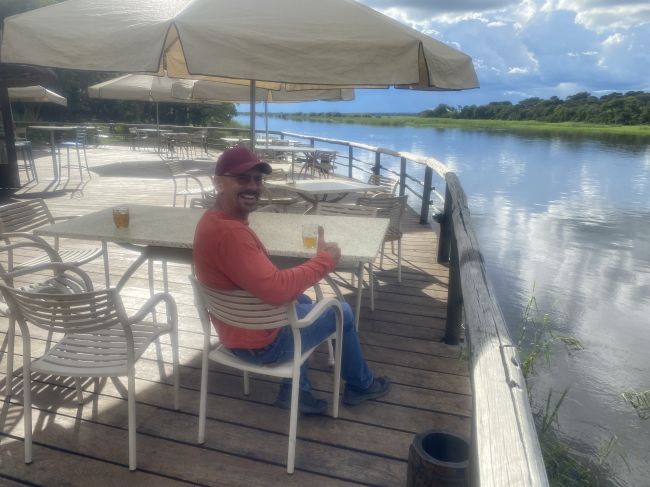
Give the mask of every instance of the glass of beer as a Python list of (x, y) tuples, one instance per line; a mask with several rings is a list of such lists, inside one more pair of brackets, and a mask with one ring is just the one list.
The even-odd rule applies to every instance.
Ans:
[(117, 229), (124, 229), (128, 228), (129, 224), (129, 208), (126, 206), (113, 207), (113, 220), (115, 225)]
[(313, 249), (317, 248), (318, 240), (318, 225), (314, 224), (303, 224), (302, 229), (302, 235), (303, 247), (307, 249)]

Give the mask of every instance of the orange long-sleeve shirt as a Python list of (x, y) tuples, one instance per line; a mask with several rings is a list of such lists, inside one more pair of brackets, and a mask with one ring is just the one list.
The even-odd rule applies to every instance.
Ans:
[[(293, 268), (280, 270), (271, 262), (263, 245), (246, 221), (233, 218), (219, 210), (211, 209), (206, 211), (197, 226), (194, 239), (193, 254), (196, 275), (200, 282), (217, 289), (242, 289), (250, 292), (268, 304), (278, 305), (290, 302), (307, 289), (319, 281), (328, 273), (334, 270), (335, 262), (327, 252), (318, 252), (313, 258), (302, 264)], [(255, 349), (264, 347), (272, 342), (280, 329), (266, 330), (248, 330), (234, 327), (212, 318), (213, 323), (219, 335), (221, 343), (230, 348), (242, 348)]]

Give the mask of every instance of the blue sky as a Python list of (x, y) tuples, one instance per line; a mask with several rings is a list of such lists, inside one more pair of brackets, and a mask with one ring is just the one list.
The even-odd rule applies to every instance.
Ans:
[[(477, 104), (508, 100), (514, 102), (531, 97), (548, 98), (552, 96), (565, 97), (584, 90), (598, 96), (614, 91), (623, 92), (634, 90), (650, 91), (650, 2), (645, 0), (360, 0), (365, 4), (471, 56), (481, 85), (481, 89), (458, 92), (406, 92), (399, 90), (357, 90), (356, 100), (348, 102), (321, 102), (269, 105), (269, 111), (412, 112), (417, 112), (445, 103), (453, 106)], [(239, 110), (248, 110), (248, 105), (240, 105)]]

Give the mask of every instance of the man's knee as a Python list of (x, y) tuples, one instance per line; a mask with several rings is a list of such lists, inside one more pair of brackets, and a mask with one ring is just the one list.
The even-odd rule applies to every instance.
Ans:
[(342, 302), (343, 320), (343, 325), (344, 331), (349, 331), (350, 328), (355, 329), (354, 314), (350, 305), (346, 302)]

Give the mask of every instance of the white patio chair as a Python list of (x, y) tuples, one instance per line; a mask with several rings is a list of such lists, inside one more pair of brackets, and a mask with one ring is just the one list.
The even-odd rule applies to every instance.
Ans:
[(398, 247), (398, 262), (397, 266), (398, 274), (398, 282), (401, 283), (401, 241), (403, 234), (401, 227), (402, 218), (406, 207), (408, 195), (400, 196), (388, 196), (378, 195), (374, 197), (362, 197), (357, 200), (357, 205), (377, 208), (377, 217), (386, 217), (390, 219), (389, 226), (385, 236), (380, 255), (380, 269), (383, 269), (384, 247), (386, 242), (391, 242), (392, 251), (394, 254), (394, 242), (397, 241)]
[[(373, 218), (377, 217), (377, 208), (366, 206), (354, 205), (335, 203), (319, 202), (316, 208), (316, 214), (342, 217), (349, 216), (366, 217)], [(370, 307), (374, 312), (374, 280), (373, 263), (367, 265), (368, 277), (368, 283), (370, 295)], [(357, 269), (346, 269), (342, 272), (352, 272), (352, 278), (351, 283), (354, 287), (354, 277)], [(338, 276), (339, 271), (335, 272)], [(358, 328), (358, 323), (355, 324)]]
[[(47, 268), (77, 275), (84, 281), (86, 292), (72, 294), (53, 294), (17, 289), (0, 283), (0, 289), (17, 321), (21, 330), (23, 345), (24, 409), (24, 433), (25, 463), (32, 463), (31, 371), (60, 376), (72, 377), (76, 379), (78, 403), (82, 403), (81, 377), (128, 377), (128, 413), (129, 469), (134, 471), (137, 465), (136, 452), (136, 432), (135, 363), (153, 341), (163, 334), (170, 334), (173, 358), (174, 408), (179, 409), (178, 395), (179, 391), (177, 322), (176, 304), (170, 294), (159, 293), (149, 299), (135, 315), (128, 317), (117, 289), (92, 290), (92, 283), (88, 275), (78, 268), (64, 264), (44, 264), (37, 269)], [(62, 333), (63, 337), (40, 357), (32, 362), (31, 347), (31, 328), (39, 328), (56, 333)], [(150, 322), (143, 319), (160, 303), (165, 304), (166, 323)], [(6, 274), (10, 280), (32, 269)]]
[[(69, 219), (68, 217), (53, 217), (44, 199), (27, 200), (0, 206), (0, 238), (8, 242), (15, 238), (21, 238), (33, 241), (44, 247), (50, 247), (59, 257), (61, 262), (79, 266), (90, 262), (96, 258), (103, 256), (106, 287), (110, 287), (108, 257), (101, 247), (91, 247), (64, 249), (59, 249), (59, 239), (55, 238), (53, 247), (44, 239), (31, 233), (36, 229), (46, 225), (54, 224), (58, 221)], [(7, 270), (12, 271), (52, 261), (50, 252), (45, 251), (39, 255), (16, 264), (14, 260), (14, 253), (8, 252)]]
[[(36, 282), (32, 279), (21, 286), (15, 286), (13, 275), (32, 274), (40, 269), (38, 266), (23, 269), (19, 272), (8, 275), (7, 269), (0, 263), (0, 279), (8, 286), (23, 290), (44, 293), (68, 294), (82, 292), (86, 289), (83, 281), (77, 277), (64, 274), (60, 272), (53, 272), (52, 277), (40, 277)], [(13, 367), (15, 335), (15, 317), (5, 302), (0, 302), (0, 315), (7, 317), (7, 337), (5, 354), (6, 362), (6, 377), (5, 382), (6, 386), (5, 395), (10, 396), (12, 392), (14, 365)], [(51, 248), (25, 239), (14, 239), (14, 241), (6, 245), (0, 244), (0, 262), (6, 262), (5, 254), (10, 255), (14, 250), (27, 251), (32, 251), (49, 253), (50, 258), (53, 263), (60, 263), (60, 258)], [(50, 342), (51, 336), (47, 337)]]
[(300, 367), (308, 358), (316, 347), (301, 354), (295, 354), (292, 361), (277, 364), (255, 365), (238, 358), (222, 345), (211, 351), (210, 339), (213, 327), (210, 320), (210, 315), (227, 324), (241, 328), (263, 330), (291, 326), (295, 348), (301, 350), (301, 340), (300, 329), (310, 325), (321, 315), (330, 308), (336, 312), (336, 331), (330, 338), (336, 339), (336, 348), (334, 369), (333, 404), (332, 414), (334, 418), (338, 417), (342, 341), (342, 309), (338, 300), (332, 298), (322, 299), (304, 319), (297, 318), (294, 302), (281, 306), (268, 305), (244, 290), (222, 291), (209, 288), (201, 283), (195, 277), (190, 276), (204, 333), (200, 397), (198, 443), (202, 444), (205, 440), (206, 407), (209, 360), (243, 371), (244, 381), (244, 394), (249, 395), (249, 372), (275, 377), (292, 379), (292, 388), (287, 465), (287, 473), (294, 473), (298, 409)]
[(188, 173), (184, 168), (181, 161), (168, 161), (166, 164), (171, 174), (173, 185), (173, 206), (175, 207), (178, 196), (183, 196), (183, 207), (187, 206), (188, 197), (197, 196), (203, 198), (210, 194), (214, 194), (214, 189), (212, 186), (206, 187), (196, 175)]
[(395, 196), (397, 189), (399, 186), (399, 180), (391, 177), (374, 174), (371, 174), (368, 179), (368, 184), (378, 185), (378, 188), (370, 191), (366, 192), (365, 196), (374, 196), (378, 195), (391, 196)]

